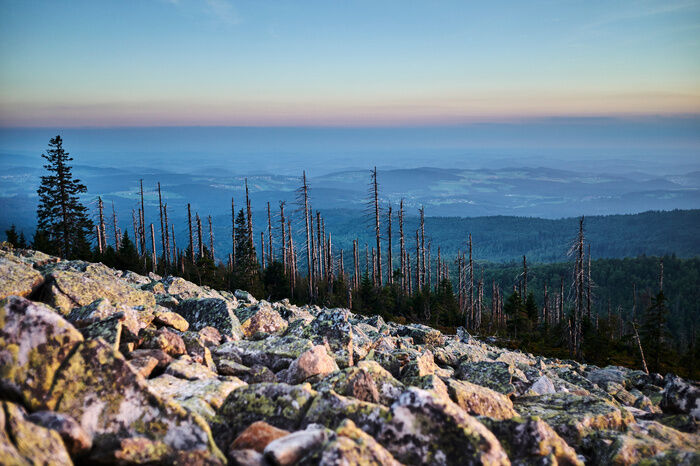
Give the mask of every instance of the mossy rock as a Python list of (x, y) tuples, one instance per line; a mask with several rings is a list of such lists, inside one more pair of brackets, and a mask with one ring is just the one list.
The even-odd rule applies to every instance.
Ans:
[(486, 387), (507, 396), (513, 396), (516, 392), (516, 388), (513, 382), (513, 367), (503, 362), (488, 362), (484, 361), (476, 362), (466, 362), (464, 361), (460, 363), (456, 376), (460, 379), (478, 385)]
[(445, 384), (450, 398), (469, 414), (480, 416), (486, 416), (495, 419), (509, 419), (517, 415), (513, 407), (512, 401), (507, 397), (489, 388), (463, 381), (452, 379), (446, 379)]

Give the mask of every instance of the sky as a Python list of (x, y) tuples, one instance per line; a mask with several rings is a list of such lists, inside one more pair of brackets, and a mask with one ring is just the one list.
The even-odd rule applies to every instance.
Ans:
[(700, 1), (569, 1), (437, 1), (135, 0), (0, 0), (0, 127), (239, 126), (362, 126), (425, 125), (570, 116), (629, 117), (700, 114)]

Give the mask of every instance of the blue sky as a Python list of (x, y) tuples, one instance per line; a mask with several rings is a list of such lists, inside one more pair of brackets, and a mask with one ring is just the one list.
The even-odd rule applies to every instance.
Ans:
[(488, 1), (245, 1), (212, 0), (66, 1), (0, 0), (0, 126), (9, 126), (330, 125), (370, 125), (441, 124), (550, 116), (632, 116), (700, 113), (700, 1)]

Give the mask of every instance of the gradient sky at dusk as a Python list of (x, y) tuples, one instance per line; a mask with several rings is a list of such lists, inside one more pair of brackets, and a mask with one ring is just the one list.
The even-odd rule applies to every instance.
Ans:
[(437, 124), (547, 116), (700, 114), (700, 1), (407, 1), (370, 1), (88, 0), (0, 0), (0, 126), (326, 125), (370, 125)]

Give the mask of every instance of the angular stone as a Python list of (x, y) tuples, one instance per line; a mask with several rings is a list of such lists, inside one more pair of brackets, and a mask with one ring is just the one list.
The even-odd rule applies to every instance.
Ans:
[(263, 421), (256, 421), (249, 426), (242, 432), (241, 432), (231, 444), (230, 449), (238, 450), (245, 449), (251, 449), (256, 451), (262, 453), (267, 445), (271, 442), (279, 438), (289, 435), (289, 431), (272, 426)]
[(101, 461), (113, 461), (120, 446), (114, 442), (129, 438), (145, 437), (154, 442), (163, 442), (168, 448), (168, 456), (176, 455), (181, 450), (187, 452), (200, 452), (212, 461), (223, 461), (223, 456), (214, 443), (207, 425), (200, 417), (191, 415), (174, 403), (165, 401), (156, 395), (148, 386), (147, 382), (132, 369), (119, 353), (115, 352), (105, 343), (99, 339), (83, 343), (64, 365), (63, 369), (55, 379), (48, 408), (74, 417), (93, 439), (93, 448), (90, 454)]
[(157, 326), (165, 326), (170, 327), (183, 332), (189, 328), (189, 323), (181, 315), (174, 312), (161, 310), (156, 310), (154, 313), (154, 319), (153, 323)]
[(86, 340), (91, 340), (101, 338), (113, 347), (113, 349), (118, 350), (120, 345), (123, 322), (125, 318), (124, 313), (118, 312), (103, 320), (91, 324), (85, 327), (80, 328), (79, 330)]
[(4, 299), (14, 295), (24, 297), (28, 296), (42, 284), (44, 280), (41, 274), (30, 265), (20, 261), (4, 251), (0, 251), (0, 299)]
[(576, 451), (563, 440), (547, 423), (537, 418), (524, 418), (516, 417), (511, 419), (502, 420), (490, 419), (481, 419), (488, 429), (498, 438), (513, 464), (541, 464), (560, 465), (583, 466), (583, 462), (578, 457)]
[(158, 366), (158, 359), (150, 356), (145, 356), (143, 357), (130, 359), (128, 362), (137, 373), (146, 378), (148, 378), (156, 367)]
[(78, 456), (90, 450), (92, 446), (92, 439), (78, 423), (71, 417), (67, 415), (51, 411), (37, 411), (28, 416), (28, 420), (43, 427), (57, 431), (62, 439), (71, 456)]
[(412, 377), (421, 377), (433, 374), (443, 376), (448, 376), (450, 374), (435, 364), (433, 355), (430, 350), (425, 350), (421, 356), (410, 362), (401, 370), (401, 376), (402, 380)]
[(494, 435), (481, 423), (467, 414), (455, 404), (431, 394), (427, 391), (411, 387), (402, 394), (397, 402), (392, 405), (390, 420), (381, 424), (379, 433), (375, 438), (398, 460), (404, 463), (425, 465), (432, 464), (454, 465), (469, 464), (510, 464), (507, 455)]
[(288, 323), (280, 316), (278, 312), (271, 307), (269, 303), (262, 301), (254, 306), (236, 309), (236, 314), (241, 324), (241, 329), (245, 337), (249, 338), (259, 332), (271, 334), (278, 334), (283, 332), (287, 329)]
[(381, 425), (389, 420), (390, 416), (389, 409), (382, 405), (360, 401), (353, 398), (341, 396), (331, 390), (319, 392), (314, 399), (302, 421), (302, 425), (319, 424), (334, 429), (345, 419), (351, 419), (358, 427), (372, 435), (380, 430)]
[(301, 383), (314, 376), (322, 376), (330, 373), (339, 370), (335, 360), (328, 355), (326, 351), (326, 347), (322, 345), (317, 345), (306, 351), (291, 363), (288, 369), (285, 370), (283, 375), (279, 375), (280, 379), (289, 384), (296, 384)]
[(536, 380), (529, 388), (534, 394), (539, 395), (552, 394), (556, 392), (554, 385), (550, 378), (545, 375), (543, 375)]
[(207, 367), (211, 370), (216, 370), (216, 366), (213, 360), (210, 349), (205, 344), (204, 340), (199, 333), (193, 332), (183, 332), (181, 336), (185, 344), (187, 353), (192, 359), (194, 361)]
[(261, 453), (251, 449), (247, 449), (243, 450), (230, 450), (229, 453), (230, 464), (234, 466), (269, 466), (269, 463), (265, 459)]
[(295, 430), (299, 425), (307, 408), (316, 394), (309, 384), (295, 385), (289, 385), (281, 383), (261, 383), (242, 387), (231, 392), (217, 413), (230, 427), (230, 435), (235, 435), (253, 422), (262, 420), (276, 427), (289, 430)]
[(175, 311), (186, 319), (190, 326), (191, 330), (197, 331), (210, 326), (216, 328), (222, 335), (230, 337), (236, 340), (241, 339), (243, 335), (239, 321), (235, 314), (235, 309), (234, 304), (227, 300), (219, 298), (206, 298), (204, 299), (187, 299), (180, 302)]
[(504, 395), (509, 396), (516, 393), (516, 389), (513, 383), (513, 371), (510, 365), (503, 362), (483, 362), (461, 362), (456, 374), (457, 378), (479, 385), (489, 388)]
[(700, 464), (700, 435), (683, 433), (653, 421), (640, 421), (630, 424), (625, 432), (602, 430), (594, 433), (588, 440), (589, 450), (592, 462), (598, 464), (619, 464), (623, 465), (640, 464)]
[(217, 346), (221, 344), (222, 338), (220, 333), (215, 327), (208, 326), (199, 330), (198, 332), (201, 338), (201, 341), (208, 347)]
[(538, 416), (550, 425), (570, 444), (576, 446), (580, 445), (585, 436), (598, 429), (622, 430), (634, 419), (626, 410), (622, 410), (610, 402), (599, 398), (588, 396), (583, 396), (560, 392), (555, 394), (538, 396), (530, 396), (518, 398), (514, 401), (515, 408), (521, 415)]
[[(173, 360), (173, 358), (161, 349), (137, 349), (129, 353), (130, 360), (136, 360), (142, 358), (155, 358), (157, 361), (156, 369), (161, 371), (166, 369)], [(134, 363), (138, 366), (143, 364), (138, 362)]]
[(689, 414), (697, 420), (700, 420), (700, 388), (676, 376), (670, 375), (666, 377), (666, 382), (661, 403), (661, 407), (665, 412)]
[(379, 394), (379, 398), (378, 402), (382, 404), (388, 405), (396, 401), (405, 388), (403, 384), (393, 377), (392, 374), (375, 361), (367, 360), (358, 362), (357, 367), (368, 371), (376, 385)]
[(430, 327), (420, 324), (411, 324), (399, 327), (397, 334), (400, 336), (408, 336), (413, 339), (414, 343), (429, 346), (433, 346), (435, 347), (444, 345), (446, 341), (445, 336), (439, 331)]
[(306, 430), (294, 432), (271, 442), (264, 450), (264, 455), (271, 463), (281, 466), (286, 466), (296, 464), (305, 456), (317, 449), (328, 439), (329, 433), (326, 429), (312, 428), (307, 428)]
[(154, 332), (149, 332), (144, 335), (144, 342), (140, 347), (144, 349), (158, 349), (162, 350), (171, 356), (176, 357), (186, 353), (186, 346), (181, 336), (165, 328), (161, 328)]
[(332, 390), (341, 395), (372, 403), (380, 403), (380, 397), (379, 391), (370, 371), (365, 368), (354, 366), (333, 373), (319, 382), (313, 387), (317, 390)]
[(155, 300), (153, 294), (141, 290), (137, 290), (116, 276), (114, 271), (101, 264), (87, 264), (80, 261), (70, 261), (57, 263), (45, 276), (46, 284), (43, 288), (46, 292), (44, 297), (47, 302), (66, 316), (73, 308), (87, 305), (100, 298), (105, 298), (115, 305), (124, 305), (132, 307), (151, 308), (155, 307)]
[(34, 303), (22, 297), (11, 297), (0, 302), (0, 389), (22, 401), (22, 404), (32, 410), (42, 409), (57, 373), (64, 362), (83, 340), (83, 335), (52, 309), (41, 303)]
[(448, 378), (445, 382), (449, 396), (452, 400), (469, 414), (480, 416), (485, 416), (496, 419), (509, 419), (517, 415), (513, 408), (513, 404), (509, 398), (488, 388), (463, 381)]
[(32, 465), (36, 464), (57, 465), (69, 465), (73, 464), (59, 433), (34, 423), (27, 419), (26, 413), (21, 406), (2, 400), (0, 404), (0, 464), (11, 465)]
[(340, 464), (355, 464), (383, 466), (400, 466), (399, 462), (395, 460), (391, 454), (371, 436), (355, 426), (351, 420), (345, 419), (336, 430), (336, 436), (324, 445), (323, 449), (317, 453), (318, 463), (312, 463), (325, 465)]
[(262, 340), (256, 341), (245, 340), (228, 342), (212, 350), (212, 354), (215, 362), (222, 358), (235, 358), (246, 366), (263, 365), (277, 371), (288, 367), (291, 362), (313, 347), (311, 340), (288, 336), (271, 336)]
[(178, 378), (189, 380), (197, 380), (214, 378), (218, 375), (209, 369), (208, 367), (197, 363), (187, 356), (182, 356), (174, 361), (166, 368), (165, 373)]
[(167, 373), (152, 379), (148, 380), (148, 384), (155, 393), (164, 398), (169, 398), (176, 401), (186, 408), (209, 420), (214, 417), (216, 412), (222, 405), (229, 393), (246, 385), (241, 380), (234, 377), (229, 377), (224, 380), (216, 378), (189, 380), (175, 377)]

